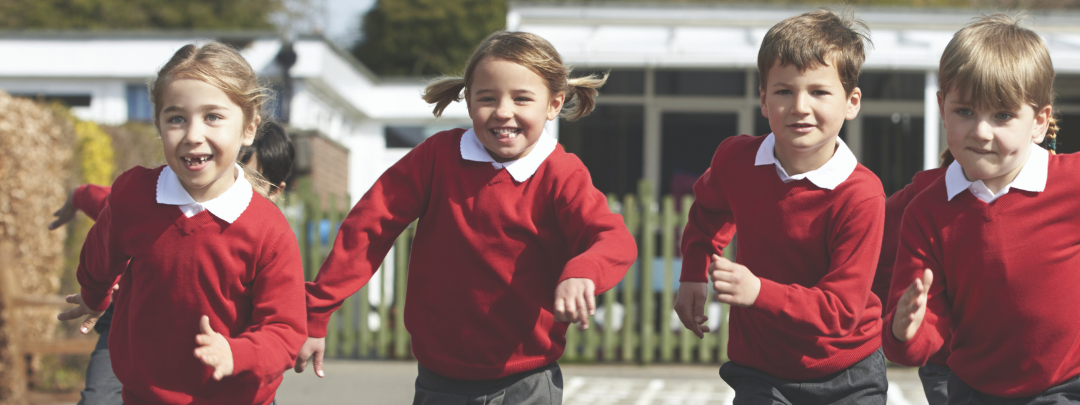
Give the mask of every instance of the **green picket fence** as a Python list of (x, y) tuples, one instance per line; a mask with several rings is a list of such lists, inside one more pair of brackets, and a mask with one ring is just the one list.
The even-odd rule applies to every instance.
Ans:
[[(714, 330), (700, 340), (682, 327), (673, 311), (673, 306), (679, 270), (675, 255), (677, 238), (686, 223), (693, 198), (686, 195), (678, 205), (671, 195), (657, 199), (650, 182), (642, 181), (636, 194), (621, 196), (607, 195), (611, 210), (622, 215), (638, 246), (639, 257), (618, 286), (597, 298), (597, 315), (590, 319), (591, 328), (582, 331), (573, 325), (568, 329), (566, 349), (561, 362), (693, 363), (726, 362), (728, 305), (709, 302)], [(327, 337), (327, 356), (332, 358), (403, 359), (412, 358), (409, 336), (404, 327), (403, 313), (409, 253), (414, 227), (410, 227), (401, 235), (376, 276), (356, 294), (346, 300), (341, 308), (332, 315)], [(339, 225), (350, 209), (348, 202), (331, 199), (325, 203), (310, 191), (310, 184), (302, 182), (286, 204), (296, 213), (291, 218), (298, 231), (306, 278), (312, 280), (329, 251)], [(723, 253), (733, 259), (733, 245)]]

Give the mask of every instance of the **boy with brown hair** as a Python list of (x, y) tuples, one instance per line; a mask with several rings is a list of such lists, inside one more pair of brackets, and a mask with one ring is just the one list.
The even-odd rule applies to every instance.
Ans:
[[(700, 337), (709, 330), (703, 312), (709, 274), (718, 301), (731, 304), (729, 354), (731, 361), (721, 366), (720, 375), (736, 391), (735, 404), (886, 404), (885, 360), (880, 348), (881, 302), (870, 290), (882, 242), (885, 196), (879, 178), (859, 163), (843, 141), (837, 138), (844, 121), (857, 117), (862, 92), (855, 86), (864, 57), (865, 25), (849, 17), (822, 10), (791, 17), (772, 27), (763, 39), (758, 60), (762, 114), (768, 118), (772, 134), (765, 136), (735, 136), (721, 142), (709, 168), (694, 186), (696, 198), (682, 239), (683, 267), (675, 308), (685, 327)], [(738, 228), (737, 264), (718, 256)]]

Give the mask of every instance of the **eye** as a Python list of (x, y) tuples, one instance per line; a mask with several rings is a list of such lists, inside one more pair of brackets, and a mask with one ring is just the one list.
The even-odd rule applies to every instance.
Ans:
[(1013, 113), (1009, 112), (999, 112), (995, 114), (995, 119), (997, 119), (1001, 121), (1007, 121), (1011, 119), (1015, 116)]
[(219, 115), (215, 114), (208, 114), (205, 119), (212, 122), (215, 121), (222, 119), (223, 119), (223, 117)]
[(774, 94), (779, 95), (790, 95), (791, 93), (791, 91), (787, 89), (782, 89), (775, 91)]
[(814, 90), (810, 93), (814, 96), (823, 96), (831, 94), (831, 93), (825, 90)]
[(532, 101), (532, 99), (528, 97), (519, 97), (515, 98), (515, 101), (520, 103), (524, 103)]
[(959, 108), (956, 110), (956, 114), (965, 117), (974, 115), (974, 113), (971, 109), (967, 108)]
[(481, 97), (477, 100), (478, 102), (489, 103), (494, 101), (494, 98), (489, 96), (485, 96)]
[(166, 122), (172, 124), (180, 124), (184, 122), (184, 118), (180, 116), (174, 116), (166, 118)]

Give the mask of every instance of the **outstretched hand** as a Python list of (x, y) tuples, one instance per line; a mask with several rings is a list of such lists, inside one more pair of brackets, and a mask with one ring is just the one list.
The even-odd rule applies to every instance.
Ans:
[(925, 314), (928, 298), (928, 292), (933, 280), (933, 272), (929, 269), (925, 269), (922, 277), (914, 280), (905, 291), (898, 301), (892, 327), (892, 333), (900, 342), (905, 342), (913, 338), (922, 324)]
[[(64, 321), (76, 319), (87, 316), (80, 328), (81, 334), (88, 334), (105, 311), (96, 311), (88, 307), (83, 300), (80, 294), (73, 294), (65, 297), (66, 302), (78, 305), (77, 307), (63, 312), (57, 315), (58, 320)], [(114, 290), (118, 287), (114, 286)]]
[(685, 327), (692, 332), (700, 339), (704, 338), (704, 334), (709, 332), (710, 328), (704, 324), (709, 318), (704, 315), (705, 303), (707, 298), (706, 289), (706, 283), (702, 282), (682, 282), (679, 286), (674, 305), (674, 308), (679, 318)]
[(54, 230), (74, 219), (78, 210), (75, 206), (73, 200), (73, 193), (71, 193), (62, 207), (53, 214), (56, 219), (48, 225), (48, 230)]
[(194, 351), (194, 356), (208, 366), (213, 368), (213, 379), (220, 380), (225, 377), (233, 374), (234, 363), (230, 345), (223, 335), (214, 331), (210, 325), (208, 316), (203, 315), (200, 320), (200, 332), (196, 337), (196, 342), (198, 346)]
[(589, 316), (595, 314), (596, 307), (595, 300), (595, 283), (589, 278), (569, 278), (559, 283), (555, 291), (554, 314), (555, 321), (576, 323), (581, 321), (581, 329), (587, 329), (589, 325)]
[(313, 358), (313, 366), (315, 374), (320, 378), (324, 377), (323, 362), (325, 347), (325, 338), (320, 338), (308, 337), (301, 348), (294, 367), (295, 373), (302, 373), (304, 370), (309, 359)]

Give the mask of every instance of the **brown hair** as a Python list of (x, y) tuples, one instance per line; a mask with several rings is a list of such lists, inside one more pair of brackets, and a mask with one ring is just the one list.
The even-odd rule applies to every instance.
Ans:
[[(1023, 17), (999, 14), (982, 17), (966, 26), (955, 34), (946, 47), (940, 60), (939, 85), (942, 94), (954, 91), (977, 108), (987, 108), (999, 110), (1016, 110), (1025, 105), (1031, 105), (1037, 113), (1041, 108), (1052, 105), (1054, 100), (1053, 83), (1055, 74), (1049, 52), (1041, 37), (1034, 32), (1019, 25)], [(1058, 127), (1056, 118), (1051, 115), (1046, 134), (1046, 141), (1052, 149), (1055, 145)]]
[(190, 79), (202, 81), (221, 90), (243, 110), (245, 123), (249, 123), (257, 116), (261, 116), (262, 108), (269, 96), (268, 90), (258, 85), (256, 74), (248, 63), (234, 48), (221, 43), (212, 41), (200, 47), (190, 43), (179, 49), (167, 63), (159, 70), (157, 78), (150, 84), (149, 91), (154, 107), (154, 121), (156, 127), (162, 107), (162, 98), (165, 90), (172, 81), (180, 79)]
[(423, 94), (423, 99), (430, 104), (435, 104), (433, 112), (436, 117), (440, 116), (450, 102), (459, 101), (468, 94), (476, 66), (486, 57), (512, 62), (530, 69), (545, 81), (552, 96), (560, 92), (566, 92), (566, 99), (560, 115), (570, 121), (576, 120), (589, 114), (594, 108), (597, 89), (607, 81), (607, 74), (570, 78), (571, 69), (564, 65), (559, 54), (549, 42), (538, 35), (526, 32), (510, 32), (500, 31), (489, 35), (476, 49), (469, 60), (462, 77), (442, 77), (428, 85)]
[(837, 70), (846, 93), (850, 96), (856, 87), (862, 64), (865, 59), (864, 41), (871, 45), (866, 24), (854, 18), (850, 10), (845, 11), (840, 15), (823, 9), (788, 18), (775, 25), (766, 33), (758, 53), (758, 68), (761, 89), (766, 87), (768, 72), (778, 60), (781, 65), (792, 64), (801, 71), (822, 66), (835, 66)]

